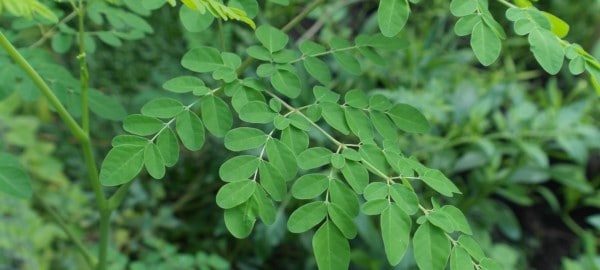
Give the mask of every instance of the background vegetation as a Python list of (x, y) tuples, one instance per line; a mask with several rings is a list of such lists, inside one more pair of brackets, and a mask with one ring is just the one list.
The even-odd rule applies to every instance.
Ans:
[[(500, 60), (486, 69), (478, 63), (469, 47), (469, 40), (457, 37), (452, 30), (456, 18), (448, 12), (448, 1), (432, 0), (416, 4), (406, 27), (400, 35), (408, 44), (407, 48), (384, 54), (385, 65), (379, 66), (367, 61), (361, 62), (365, 74), (359, 77), (340, 70), (334, 80), (337, 89), (365, 89), (369, 94), (380, 93), (392, 100), (412, 104), (425, 114), (433, 127), (429, 134), (404, 136), (402, 144), (407, 154), (415, 155), (429, 167), (441, 169), (464, 193), (447, 202), (463, 210), (486, 253), (495, 258), (507, 269), (600, 269), (600, 257), (596, 251), (600, 242), (600, 100), (585, 76), (574, 77), (565, 71), (550, 77), (536, 63), (523, 37), (510, 34), (504, 43)], [(165, 179), (157, 181), (144, 174), (134, 183), (120, 210), (113, 215), (114, 229), (110, 255), (111, 269), (311, 269), (316, 267), (311, 253), (310, 234), (287, 234), (286, 220), (289, 213), (279, 208), (277, 221), (271, 226), (257, 225), (253, 234), (246, 240), (233, 239), (223, 224), (223, 212), (215, 203), (215, 193), (223, 185), (218, 176), (218, 167), (232, 155), (218, 138), (209, 137), (205, 147), (197, 152), (182, 151), (178, 165), (168, 170)], [(82, 236), (86, 245), (93, 246), (98, 237), (95, 225), (99, 218), (93, 210), (94, 200), (85, 178), (84, 163), (74, 139), (52, 114), (51, 109), (29, 80), (15, 69), (4, 52), (0, 51), (0, 143), (2, 151), (16, 154), (33, 179), (35, 193), (44, 198), (30, 201), (17, 200), (0, 193), (0, 269), (81, 269), (83, 262), (70, 241), (48, 215), (48, 208), (72, 222), (69, 226)], [(107, 118), (93, 118), (93, 143), (101, 157), (109, 150), (111, 137), (122, 133), (120, 120), (127, 114), (138, 112), (143, 104), (153, 97), (170, 95), (161, 86), (167, 79), (189, 73), (180, 66), (180, 58), (188, 49), (202, 45), (216, 46), (230, 52), (242, 52), (254, 42), (253, 33), (243, 24), (214, 22), (210, 29), (197, 33), (188, 31), (179, 21), (179, 8), (167, 6), (151, 11), (133, 8), (132, 1), (123, 0), (112, 3), (96, 2), (89, 10), (88, 57), (91, 83), (99, 97), (115, 97), (113, 106), (91, 108)], [(22, 51), (40, 72), (52, 70), (54, 86), (64, 96), (74, 96), (68, 108), (77, 113), (76, 85), (79, 68), (72, 36), (75, 26), (68, 3), (45, 1), (65, 21), (57, 28), (47, 27), (43, 18), (14, 18), (5, 12), (0, 19), (0, 28)], [(327, 1), (314, 11), (289, 33), (296, 40), (311, 39), (325, 43), (335, 36), (351, 39), (358, 33), (377, 33), (376, 1)], [(538, 7), (560, 17), (572, 26), (568, 38), (600, 58), (600, 2), (591, 0), (577, 2), (553, 0), (537, 3)], [(358, 215), (359, 235), (354, 241), (351, 268), (356, 269), (388, 269), (382, 245), (375, 236), (379, 226), (371, 219)], [(260, 1), (261, 13), (253, 20), (281, 27), (306, 5), (306, 1)], [(396, 269), (412, 269), (416, 267), (410, 253)], [(505, 8), (490, 0), (492, 13), (501, 18)], [(513, 27), (507, 20), (499, 20), (508, 33)], [(145, 20), (139, 21), (122, 14), (135, 14)]]

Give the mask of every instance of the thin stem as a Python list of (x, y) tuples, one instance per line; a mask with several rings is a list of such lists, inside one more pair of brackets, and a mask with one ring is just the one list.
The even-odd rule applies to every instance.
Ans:
[(69, 238), (75, 245), (77, 249), (81, 254), (83, 256), (84, 260), (91, 270), (95, 263), (95, 258), (89, 253), (87, 249), (80, 240), (75, 234), (68, 226), (62, 217), (53, 209), (41, 198), (36, 194), (34, 194), (34, 199), (39, 202), (39, 203), (46, 212), (50, 214), (50, 215), (59, 226), (66, 234)]
[(76, 57), (79, 59), (80, 67), (80, 80), (81, 88), (82, 126), (83, 131), (89, 136), (89, 119), (88, 96), (88, 84), (89, 76), (86, 59), (85, 45), (84, 32), (84, 23), (85, 9), (83, 5), (83, 1), (79, 0), (79, 5), (77, 9), (78, 16), (79, 44), (79, 55)]
[(119, 207), (125, 196), (129, 191), (130, 188), (134, 181), (130, 181), (125, 184), (120, 186), (114, 194), (108, 199), (107, 206), (110, 211), (112, 211)]
[(496, 0), (499, 2), (503, 4), (508, 7), (513, 8), (519, 8), (519, 7), (505, 0)]
[(77, 16), (77, 12), (73, 11), (65, 17), (55, 25), (46, 31), (42, 33), (42, 37), (34, 43), (28, 47), (31, 48), (35, 48), (43, 44), (44, 42), (55, 34), (54, 30), (60, 25), (65, 23), (71, 20), (76, 16)]

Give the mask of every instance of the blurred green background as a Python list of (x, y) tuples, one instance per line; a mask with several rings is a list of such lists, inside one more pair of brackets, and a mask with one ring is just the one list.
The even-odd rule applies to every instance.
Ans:
[[(383, 55), (388, 65), (377, 66), (368, 61), (361, 62), (365, 74), (356, 76), (343, 72), (333, 63), (336, 91), (343, 92), (355, 88), (386, 95), (391, 100), (410, 104), (420, 109), (433, 125), (432, 132), (424, 135), (407, 135), (402, 142), (406, 154), (414, 155), (430, 167), (440, 169), (459, 186), (463, 194), (443, 202), (455, 205), (465, 212), (478, 239), (489, 255), (501, 262), (505, 269), (575, 270), (600, 269), (600, 190), (600, 100), (585, 75), (572, 77), (567, 70), (553, 77), (544, 73), (529, 50), (526, 39), (515, 35), (504, 16), (505, 6), (490, 0), (491, 11), (508, 32), (499, 61), (487, 68), (480, 67), (469, 47), (469, 39), (457, 37), (452, 30), (456, 19), (448, 11), (448, 1), (432, 0), (414, 4), (409, 22), (400, 35), (409, 42), (408, 48)], [(205, 147), (199, 152), (182, 152), (179, 163), (159, 182), (143, 174), (134, 184), (121, 209), (113, 215), (113, 235), (111, 248), (111, 269), (315, 269), (310, 243), (311, 233), (296, 235), (287, 232), (285, 224), (290, 211), (280, 207), (276, 223), (271, 226), (258, 225), (247, 240), (235, 240), (225, 229), (222, 210), (214, 204), (214, 195), (222, 184), (218, 177), (218, 166), (231, 155), (222, 145), (221, 139), (209, 138)], [(92, 131), (98, 157), (102, 157), (109, 150), (111, 137), (122, 133), (118, 119), (126, 113), (135, 113), (152, 97), (170, 95), (160, 87), (167, 79), (187, 73), (180, 65), (180, 58), (190, 48), (205, 44), (244, 55), (245, 49), (256, 42), (250, 29), (243, 24), (214, 22), (208, 30), (190, 33), (179, 21), (179, 9), (167, 5), (153, 11), (137, 8), (134, 1), (95, 2), (89, 9), (87, 42), (91, 84), (99, 92), (115, 98), (109, 119), (94, 117)], [(98, 219), (92, 194), (86, 181), (83, 160), (75, 142), (31, 83), (10, 62), (4, 52), (0, 51), (0, 146), (2, 150), (16, 154), (32, 175), (35, 193), (69, 222), (91, 249), (99, 238), (96, 229)], [(13, 199), (0, 193), (0, 269), (82, 269), (82, 259), (59, 227), (52, 222), (38, 200), (26, 201)], [(0, 18), (0, 29), (13, 41), (40, 72), (52, 78), (53, 88), (68, 101), (68, 107), (77, 113), (77, 49), (73, 41), (75, 21), (69, 20), (56, 29), (40, 20), (16, 18), (4, 13)], [(377, 33), (376, 1), (341, 0), (325, 2), (289, 33), (292, 38), (326, 43), (333, 37), (352, 39), (358, 33)], [(537, 1), (537, 7), (556, 15), (570, 24), (571, 30), (566, 40), (577, 43), (600, 59), (600, 0), (566, 1)], [(356, 219), (360, 234), (352, 243), (352, 269), (389, 269), (377, 231), (379, 227), (375, 220), (362, 215)], [(284, 1), (259, 1), (260, 11), (254, 21), (281, 27), (310, 2), (293, 0), (287, 5), (277, 4)], [(65, 19), (72, 12), (68, 3), (42, 0)], [(396, 269), (416, 269), (410, 253)], [(145, 22), (128, 24), (123, 16), (137, 16)]]

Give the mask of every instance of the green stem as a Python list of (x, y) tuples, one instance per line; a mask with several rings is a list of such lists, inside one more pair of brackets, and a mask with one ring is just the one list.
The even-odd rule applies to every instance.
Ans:
[(95, 258), (90, 254), (78, 237), (76, 237), (74, 232), (69, 228), (63, 218), (40, 198), (40, 197), (34, 194), (34, 199), (39, 202), (46, 212), (48, 212), (50, 215), (59, 226), (67, 235), (75, 245), (77, 249), (81, 254), (83, 256), (84, 260), (91, 270), (95, 263)]
[(101, 270), (107, 269), (108, 261), (107, 262), (108, 248), (108, 243), (110, 231), (110, 217), (113, 212), (109, 209), (101, 209), (100, 214), (100, 239), (98, 255), (98, 264), (96, 265), (96, 269)]
[(1, 31), (0, 33), (0, 44), (13, 60), (29, 77), (35, 85), (39, 88), (43, 95), (47, 98), (49, 102), (55, 109), (60, 118), (61, 118), (75, 138), (79, 140), (87, 140), (87, 135), (74, 119), (69, 113), (50, 88), (39, 74), (31, 66), (27, 60), (23, 57)]
[(79, 4), (77, 10), (78, 15), (79, 45), (79, 55), (76, 57), (79, 59), (80, 67), (80, 78), (81, 90), (82, 124), (82, 128), (85, 133), (89, 136), (89, 119), (88, 96), (88, 85), (89, 75), (87, 66), (85, 49), (84, 28), (84, 23), (85, 9), (83, 5), (83, 1), (79, 0)]
[(117, 190), (108, 200), (108, 204), (107, 206), (110, 211), (112, 211), (119, 207), (125, 196), (128, 192), (130, 188), (134, 181), (130, 181), (130, 182), (120, 186)]

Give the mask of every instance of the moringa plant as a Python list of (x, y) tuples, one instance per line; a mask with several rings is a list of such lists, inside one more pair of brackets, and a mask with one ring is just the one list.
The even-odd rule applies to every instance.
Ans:
[[(196, 152), (204, 147), (208, 135), (221, 139), (225, 147), (236, 154), (221, 165), (218, 174), (224, 183), (216, 195), (216, 204), (224, 210), (224, 221), (229, 232), (236, 238), (248, 238), (258, 220), (267, 225), (275, 223), (277, 208), (293, 198), (301, 203), (287, 219), (287, 229), (294, 234), (314, 230), (312, 246), (319, 269), (348, 269), (350, 261), (350, 241), (358, 235), (354, 218), (361, 212), (378, 220), (385, 252), (390, 265), (398, 265), (411, 245), (419, 269), (500, 269), (500, 265), (485, 255), (474, 237), (468, 221), (459, 208), (441, 203), (445, 197), (460, 196), (461, 191), (442, 171), (426, 167), (417, 159), (404, 153), (399, 138), (412, 134), (428, 133), (430, 126), (425, 116), (411, 104), (390, 102), (384, 95), (371, 94), (365, 89), (346, 89), (335, 80), (340, 74), (363, 75), (360, 58), (384, 67), (389, 60), (383, 57), (381, 52), (402, 50), (408, 43), (398, 35), (409, 20), (411, 5), (426, 4), (418, 0), (380, 0), (376, 12), (380, 33), (360, 34), (350, 40), (336, 37), (323, 44), (307, 39), (293, 40), (287, 33), (325, 1), (313, 0), (283, 27), (276, 27), (264, 22), (256, 23), (253, 19), (261, 10), (256, 0), (183, 0), (179, 15), (182, 23), (189, 31), (200, 32), (213, 26), (213, 21), (238, 21), (254, 31), (255, 43), (239, 54), (208, 46), (193, 47), (181, 58), (181, 65), (196, 75), (182, 75), (164, 82), (164, 90), (187, 96), (185, 103), (171, 97), (158, 97), (147, 102), (139, 113), (124, 117), (122, 127), (128, 133), (114, 137), (111, 142), (112, 147), (101, 163), (94, 156), (89, 110), (109, 119), (118, 120), (123, 112), (111, 110), (115, 101), (90, 87), (86, 56), (90, 52), (90, 35), (86, 29), (86, 18), (98, 22), (105, 18), (115, 27), (120, 19), (128, 32), (102, 31), (96, 37), (108, 45), (118, 46), (125, 39), (138, 39), (151, 32), (151, 28), (138, 13), (145, 14), (166, 4), (177, 6), (176, 0), (112, 1), (69, 0), (73, 13), (60, 20), (50, 8), (36, 0), (0, 0), (0, 11), (23, 17), (40, 17), (47, 25), (57, 25), (60, 31), (51, 33), (53, 48), (66, 51), (74, 41), (78, 46), (79, 80), (70, 81), (69, 88), (78, 94), (75, 103), (60, 92), (52, 73), (46, 74), (36, 70), (4, 34), (0, 32), (0, 44), (12, 60), (29, 78), (46, 98), (80, 144), (100, 217), (98, 254), (93, 256), (56, 214), (57, 221), (75, 243), (90, 268), (106, 269), (110, 230), (110, 216), (120, 205), (136, 177), (145, 170), (154, 179), (164, 178), (167, 169), (177, 165), (181, 148)], [(580, 46), (562, 39), (570, 29), (567, 24), (554, 15), (538, 10), (527, 0), (511, 1), (497, 0), (507, 7), (505, 18), (512, 22), (517, 35), (526, 36), (535, 59), (547, 73), (557, 74), (567, 57), (569, 71), (575, 75), (586, 72), (600, 94), (600, 63)], [(481, 65), (488, 66), (498, 59), (507, 33), (489, 11), (487, 0), (451, 0), (448, 11), (459, 18), (453, 29), (458, 36), (470, 36), (470, 46)], [(21, 198), (32, 197), (32, 189), (26, 171), (12, 154), (0, 153), (0, 191)], [(64, 22), (77, 17), (77, 29), (67, 29)], [(440, 196), (425, 198), (421, 192), (430, 188)], [(103, 187), (119, 187), (110, 197)], [(289, 5), (287, 0), (271, 0), (274, 4)], [(125, 12), (118, 7), (121, 3), (134, 12)]]

